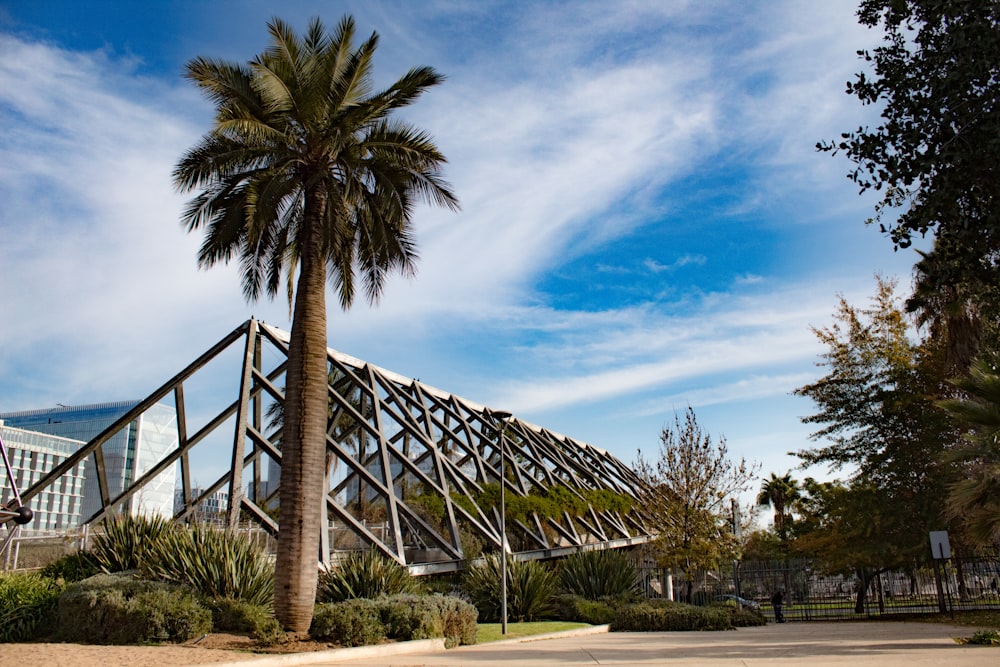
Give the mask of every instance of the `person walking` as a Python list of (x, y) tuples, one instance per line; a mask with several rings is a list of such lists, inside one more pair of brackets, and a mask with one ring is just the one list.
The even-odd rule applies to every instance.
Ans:
[(772, 596), (771, 601), (773, 610), (775, 617), (775, 621), (778, 623), (784, 623), (785, 621), (783, 614), (783, 609), (784, 599), (783, 592), (779, 590)]

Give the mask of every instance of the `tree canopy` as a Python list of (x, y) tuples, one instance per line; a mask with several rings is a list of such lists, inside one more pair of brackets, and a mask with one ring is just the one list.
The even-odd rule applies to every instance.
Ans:
[(939, 404), (960, 422), (969, 427), (964, 438), (964, 444), (949, 453), (949, 459), (961, 465), (963, 472), (950, 486), (948, 513), (953, 518), (960, 518), (967, 522), (974, 537), (985, 543), (1000, 543), (1000, 369), (1000, 359), (994, 354), (974, 360), (969, 377), (955, 382), (965, 393), (965, 397), (942, 400)]
[[(942, 455), (954, 445), (960, 435), (953, 421), (933, 403), (944, 387), (943, 353), (933, 340), (911, 340), (906, 319), (894, 292), (895, 283), (879, 278), (877, 292), (869, 308), (856, 308), (841, 298), (833, 326), (815, 332), (828, 349), (820, 365), (828, 370), (824, 377), (796, 390), (795, 394), (813, 399), (820, 411), (802, 420), (822, 427), (811, 436), (825, 444), (796, 453), (807, 464), (825, 463), (850, 473), (850, 484), (842, 494), (823, 498), (851, 518), (850, 509), (867, 507), (871, 522), (878, 511), (885, 525), (880, 531), (880, 562), (900, 564), (902, 559), (926, 559), (926, 531), (944, 527), (945, 486), (955, 471), (942, 462)], [(845, 536), (852, 532), (839, 530)]]
[(731, 503), (750, 487), (758, 467), (742, 458), (736, 461), (730, 459), (724, 436), (715, 440), (698, 425), (694, 410), (688, 406), (683, 422), (675, 413), (673, 425), (664, 427), (661, 433), (658, 457), (653, 461), (647, 461), (639, 452), (635, 469), (646, 485), (646, 492), (642, 500), (644, 507), (652, 516), (659, 534), (655, 547), (657, 560), (665, 567), (677, 567), (688, 575), (695, 570), (715, 566), (722, 560), (736, 556), (737, 542), (732, 526)]
[(860, 23), (884, 33), (882, 44), (873, 50), (857, 52), (868, 68), (847, 84), (847, 93), (880, 110), (882, 122), (875, 128), (863, 127), (842, 134), (840, 141), (819, 142), (818, 150), (844, 153), (856, 166), (848, 175), (862, 192), (873, 190), (882, 194), (873, 218), (898, 248), (910, 246), (915, 235), (935, 234), (934, 253), (939, 259), (940, 280), (950, 284), (960, 280), (994, 285), (1000, 252), (1000, 102), (1000, 4), (993, 0), (862, 0), (858, 13)]

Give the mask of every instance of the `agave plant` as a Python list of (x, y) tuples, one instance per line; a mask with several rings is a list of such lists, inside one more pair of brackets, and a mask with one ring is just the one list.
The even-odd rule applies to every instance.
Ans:
[[(507, 567), (507, 604), (508, 618), (515, 621), (535, 621), (551, 613), (554, 596), (556, 592), (556, 576), (538, 561), (516, 561), (508, 556)], [(484, 558), (480, 564), (470, 568), (463, 580), (463, 586), (473, 603), (478, 608), (481, 620), (495, 622), (501, 618), (501, 562), (498, 553)]]
[(262, 549), (243, 535), (205, 525), (195, 525), (188, 529), (175, 531), (161, 539), (151, 548), (141, 570), (146, 577), (190, 586), (209, 598), (226, 598), (245, 602), (254, 605), (269, 605), (273, 598), (274, 569)]
[(90, 553), (93, 560), (102, 571), (109, 573), (140, 569), (145, 562), (147, 552), (155, 548), (158, 543), (176, 530), (170, 521), (160, 516), (143, 516), (115, 515), (103, 521), (103, 532), (96, 535)]
[(352, 554), (335, 567), (321, 572), (317, 589), (317, 601), (323, 603), (362, 598), (375, 598), (381, 595), (389, 595), (418, 592), (421, 588), (417, 582), (410, 574), (406, 567), (376, 551), (372, 551)]
[(564, 591), (592, 601), (626, 597), (635, 593), (638, 589), (638, 581), (635, 566), (625, 554), (614, 550), (577, 552), (564, 560), (560, 569), (559, 578), (560, 588)]

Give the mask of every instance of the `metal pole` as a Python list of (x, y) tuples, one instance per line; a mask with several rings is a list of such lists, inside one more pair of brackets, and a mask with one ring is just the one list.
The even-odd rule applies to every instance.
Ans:
[(499, 431), (498, 442), (500, 450), (500, 521), (501, 543), (501, 634), (506, 636), (508, 629), (507, 596), (507, 554), (508, 548), (506, 528), (505, 493), (505, 451), (504, 432), (507, 421), (512, 415), (508, 412), (496, 411), (491, 411), (491, 416), (499, 422)]
[(499, 437), (500, 447), (501, 501), (501, 533), (502, 537), (501, 570), (501, 634), (506, 636), (508, 628), (507, 595), (507, 544), (505, 498), (505, 454), (503, 426), (502, 426)]

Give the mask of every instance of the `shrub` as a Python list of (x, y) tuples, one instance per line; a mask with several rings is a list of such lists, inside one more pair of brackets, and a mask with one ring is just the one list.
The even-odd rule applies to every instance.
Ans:
[(649, 601), (640, 604), (629, 605), (619, 610), (611, 624), (611, 631), (681, 631), (704, 630), (727, 630), (733, 628), (729, 612), (722, 607), (699, 607), (682, 603)]
[[(544, 617), (552, 612), (552, 603), (556, 590), (556, 576), (537, 561), (517, 561), (507, 557), (507, 584), (508, 618), (518, 621), (533, 621)], [(476, 607), (482, 620), (493, 622), (500, 620), (501, 612), (501, 563), (499, 555), (492, 555), (484, 558), (482, 562), (468, 570), (463, 581), (465, 590)]]
[(94, 559), (89, 553), (81, 551), (65, 555), (47, 565), (40, 572), (42, 576), (55, 580), (60, 579), (66, 583), (71, 583), (83, 580), (98, 573), (100, 569)]
[(361, 598), (372, 599), (382, 595), (393, 595), (403, 593), (416, 593), (421, 588), (405, 566), (373, 550), (366, 553), (351, 554), (335, 568), (320, 572), (317, 588), (317, 601), (321, 603), (334, 602)]
[(563, 594), (554, 597), (554, 616), (560, 620), (589, 623), (595, 625), (609, 624), (614, 620), (616, 613), (616, 608), (606, 601), (599, 601), (589, 600), (574, 594)]
[(430, 597), (402, 594), (378, 599), (380, 616), (386, 629), (387, 637), (404, 641), (444, 636), (443, 622), (441, 616), (429, 601)]
[(436, 595), (425, 598), (431, 601), (441, 618), (446, 647), (450, 648), (460, 645), (471, 645), (476, 643), (478, 610), (470, 603), (460, 598), (450, 595), (442, 596)]
[(103, 522), (104, 533), (96, 534), (90, 554), (101, 571), (108, 573), (120, 572), (140, 569), (144, 561), (147, 550), (153, 548), (166, 535), (174, 531), (175, 527), (165, 518), (158, 516), (125, 516), (111, 516)]
[(244, 536), (206, 526), (196, 525), (188, 529), (174, 531), (160, 538), (151, 548), (142, 569), (144, 577), (189, 586), (208, 598), (228, 598), (247, 602), (254, 605), (268, 605), (273, 597), (273, 568), (260, 548)]
[(753, 627), (766, 625), (767, 621), (765, 617), (761, 611), (744, 607), (734, 606), (725, 606), (726, 611), (730, 614), (730, 618), (731, 622), (734, 627)]
[(577, 552), (562, 561), (560, 569), (560, 587), (563, 591), (580, 596), (588, 600), (598, 600), (614, 598), (624, 598), (632, 596), (638, 591), (638, 580), (634, 564), (625, 554), (616, 550)]
[(270, 608), (263, 606), (229, 598), (215, 598), (207, 601), (206, 605), (211, 611), (214, 630), (229, 632), (246, 632), (260, 644), (267, 646), (282, 643), (288, 639), (280, 624), (274, 616)]
[(62, 587), (52, 579), (32, 573), (28, 574), (18, 573), (0, 575), (0, 642), (23, 642), (45, 634), (53, 627), (56, 615), (57, 603)]
[(977, 631), (970, 637), (956, 639), (956, 642), (962, 644), (974, 644), (990, 646), (1000, 646), (1000, 630), (994, 629), (982, 629)]
[(367, 599), (353, 599), (340, 602), (316, 605), (309, 633), (314, 639), (321, 639), (336, 642), (345, 647), (360, 646), (378, 643), (386, 637), (387, 631), (381, 619), (378, 606), (375, 601)]
[(381, 598), (377, 601), (388, 638), (404, 641), (444, 636), (446, 648), (475, 643), (477, 628), (476, 621), (478, 613), (473, 605), (454, 596), (403, 594)]
[(212, 630), (211, 613), (201, 605), (190, 591), (159, 582), (142, 581), (128, 576), (103, 574), (69, 585), (59, 598), (59, 625), (58, 638), (65, 641), (101, 644), (136, 644), (165, 641), (182, 642)]

